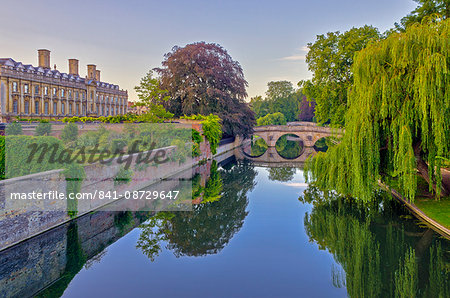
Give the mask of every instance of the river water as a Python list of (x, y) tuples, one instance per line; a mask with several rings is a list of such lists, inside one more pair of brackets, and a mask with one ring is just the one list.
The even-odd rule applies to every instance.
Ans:
[[(246, 160), (237, 161), (232, 157), (218, 164), (208, 164), (206, 183), (197, 185), (203, 191), (203, 202), (195, 204), (192, 212), (162, 212), (155, 215), (148, 212), (94, 212), (8, 249), (0, 252), (0, 296), (83, 297), (121, 297), (125, 296), (184, 297), (390, 297), (397, 294), (430, 297), (449, 297), (449, 242), (418, 222), (410, 213), (384, 193), (378, 193), (379, 200), (369, 205), (360, 205), (351, 200), (345, 200), (307, 185), (299, 167), (260, 167)], [(194, 192), (197, 186), (194, 178)]]

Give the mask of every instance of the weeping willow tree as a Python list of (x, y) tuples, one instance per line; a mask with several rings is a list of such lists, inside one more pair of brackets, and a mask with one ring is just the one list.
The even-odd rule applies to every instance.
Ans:
[(328, 150), (327, 154), (319, 153), (308, 165), (309, 172), (320, 188), (332, 188), (342, 194), (355, 196), (368, 202), (373, 196), (373, 189), (380, 178), (387, 176), (396, 178), (399, 189), (411, 200), (415, 197), (416, 189), (416, 176), (417, 170), (427, 181), (437, 197), (450, 195), (450, 183), (442, 179), (440, 167), (443, 159), (449, 159), (450, 132), (450, 20), (435, 21), (431, 20), (408, 27), (405, 33), (394, 33), (384, 40), (371, 44), (356, 54), (353, 67), (354, 83), (349, 89), (349, 108), (347, 113), (345, 134), (340, 144)]

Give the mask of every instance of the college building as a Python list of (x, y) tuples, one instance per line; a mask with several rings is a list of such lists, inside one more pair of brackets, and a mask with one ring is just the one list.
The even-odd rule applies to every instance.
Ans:
[(120, 115), (127, 113), (128, 105), (128, 94), (126, 90), (121, 90), (118, 85), (102, 82), (100, 78), (100, 72), (94, 64), (87, 65), (87, 76), (83, 79), (79, 74), (79, 61), (75, 59), (68, 59), (69, 73), (62, 73), (55, 68), (50, 68), (50, 51), (42, 48), (38, 53), (38, 66), (27, 65), (15, 61), (11, 58), (0, 58), (0, 122), (10, 122), (19, 118), (55, 119), (74, 116), (85, 116), (92, 117)]

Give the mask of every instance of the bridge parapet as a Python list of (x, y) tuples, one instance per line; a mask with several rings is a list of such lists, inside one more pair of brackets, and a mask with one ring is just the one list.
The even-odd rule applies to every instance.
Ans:
[(269, 147), (274, 147), (278, 139), (282, 136), (286, 134), (292, 134), (298, 136), (306, 147), (313, 147), (316, 142), (320, 139), (324, 137), (332, 137), (330, 136), (338, 137), (342, 135), (343, 131), (339, 129), (317, 126), (317, 124), (309, 122), (291, 122), (286, 125), (275, 125), (259, 126), (254, 128), (254, 135), (257, 135), (264, 139)]

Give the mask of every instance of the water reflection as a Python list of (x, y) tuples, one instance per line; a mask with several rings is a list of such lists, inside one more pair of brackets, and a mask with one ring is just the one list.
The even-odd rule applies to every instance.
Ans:
[(268, 170), (269, 174), (269, 178), (271, 181), (275, 181), (286, 182), (291, 181), (294, 177), (295, 173), (297, 172), (297, 168), (293, 167), (282, 167), (278, 168), (269, 168)]
[(349, 297), (446, 297), (450, 293), (449, 274), (448, 241), (437, 238), (432, 230), (420, 228), (416, 223), (408, 218), (410, 214), (384, 193), (378, 193), (377, 201), (366, 205), (357, 203), (353, 200), (336, 197), (333, 193), (321, 191), (310, 185), (299, 201), (312, 203), (314, 207), (310, 213), (305, 215), (304, 222), (306, 232), (311, 241), (317, 244), (319, 248), (328, 250), (342, 267), (343, 271), (332, 270), (333, 281), (336, 287), (346, 286)]
[(244, 150), (245, 154), (251, 157), (257, 157), (261, 156), (267, 151), (268, 147), (268, 146), (265, 140), (261, 137), (257, 135), (253, 135), (251, 138), (250, 142), (243, 147), (243, 152)]
[[(248, 203), (247, 193), (255, 187), (255, 181), (256, 172), (250, 162), (242, 161), (235, 164), (228, 164), (219, 170), (216, 164), (212, 163), (210, 175), (203, 192), (197, 190), (202, 187), (192, 187), (198, 195), (203, 196), (203, 200), (199, 201), (193, 208), (193, 212), (160, 213), (143, 224), (139, 227), (142, 231), (138, 241), (137, 247), (153, 261), (162, 250), (161, 243), (166, 242), (166, 248), (172, 251), (176, 257), (185, 256), (201, 256), (215, 254), (222, 250), (236, 233), (240, 230), (248, 213), (246, 210)], [(218, 194), (217, 189), (221, 190), (219, 199)], [(212, 186), (213, 191), (209, 190)]]
[[(87, 215), (0, 253), (0, 297), (37, 295), (43, 297), (60, 297), (76, 276), (84, 276), (83, 268), (109, 262), (117, 265), (118, 260), (102, 258), (109, 246), (114, 246), (116, 241), (131, 242), (127, 257), (132, 259), (133, 252), (152, 261), (142, 265), (149, 271), (136, 270), (146, 277), (149, 272), (168, 265), (168, 276), (184, 266), (185, 270), (199, 270), (200, 267), (187, 267), (198, 260), (192, 257), (185, 263), (180, 259), (160, 263), (160, 267), (154, 267), (163, 256), (162, 251), (167, 250), (178, 258), (185, 256), (195, 257), (216, 255), (212, 259), (201, 258), (203, 264), (219, 260), (227, 252), (222, 249), (238, 244), (237, 233), (246, 231), (247, 245), (255, 243), (254, 234), (267, 236), (258, 252), (260, 258), (253, 258), (254, 263), (267, 258), (278, 264), (267, 262), (267, 270), (283, 270), (289, 266), (265, 255), (275, 252), (270, 248), (285, 238), (294, 239), (297, 246), (281, 248), (288, 256), (281, 259), (287, 262), (300, 260), (305, 268), (297, 268), (301, 274), (317, 275), (316, 263), (309, 268), (303, 258), (323, 256), (316, 249), (300, 251), (304, 242), (298, 241), (305, 234), (300, 230), (277, 238), (266, 232), (272, 208), (277, 209), (279, 202), (287, 202), (288, 193), (281, 182), (294, 181), (291, 185), (298, 184), (299, 170), (291, 167), (271, 168), (256, 168), (252, 162), (245, 160), (233, 160), (227, 164), (207, 163), (200, 166), (192, 179), (194, 207), (192, 212), (98, 212)], [(330, 267), (334, 287), (345, 288), (349, 297), (449, 297), (449, 242), (438, 237), (432, 230), (418, 226), (409, 213), (395, 201), (380, 193), (376, 202), (364, 205), (338, 197), (333, 192), (323, 192), (310, 185), (299, 199), (307, 211), (303, 219), (306, 235), (321, 250), (327, 250), (338, 264)], [(255, 190), (257, 176), (262, 173), (258, 180), (276, 187), (280, 198), (264, 197), (252, 197), (252, 204), (248, 203), (250, 191), (266, 190), (260, 184)], [(276, 220), (282, 224), (299, 225), (303, 214), (295, 213), (290, 218), (281, 207)], [(240, 246), (239, 251), (244, 250), (242, 259), (234, 259), (235, 255), (228, 254), (225, 262), (238, 267), (237, 262), (251, 258), (246, 251), (247, 247)], [(258, 224), (242, 229), (244, 221), (251, 222), (251, 218), (258, 218)], [(329, 278), (316, 283), (320, 286), (331, 286)], [(257, 211), (265, 202), (271, 207)], [(275, 291), (277, 285), (266, 285)], [(293, 288), (290, 293), (302, 295)], [(72, 283), (72, 290), (76, 292), (78, 288)], [(219, 261), (212, 266), (224, 266)], [(236, 286), (230, 281), (230, 287)], [(127, 284), (123, 287), (136, 286)], [(235, 237), (235, 242), (229, 243)]]
[(280, 156), (286, 159), (294, 159), (298, 157), (302, 154), (303, 148), (303, 143), (299, 137), (295, 135), (291, 134), (287, 134), (282, 136), (277, 140), (277, 141), (275, 146), (277, 151)]

